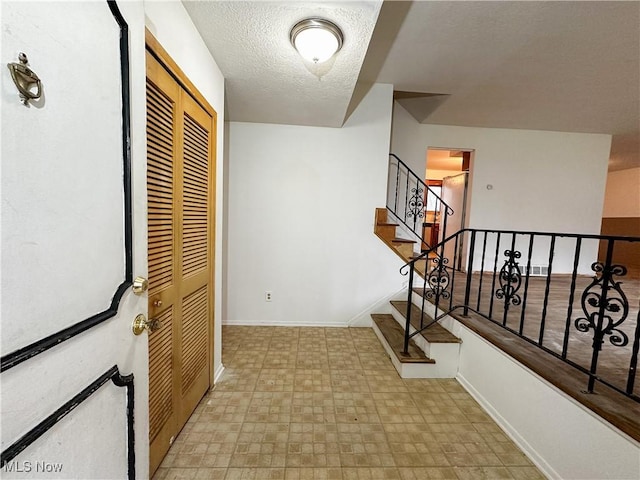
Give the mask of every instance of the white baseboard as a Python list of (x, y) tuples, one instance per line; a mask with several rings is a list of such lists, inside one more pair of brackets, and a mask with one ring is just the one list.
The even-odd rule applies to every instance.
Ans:
[(289, 327), (331, 327), (344, 328), (349, 327), (349, 323), (344, 322), (291, 322), (273, 321), (265, 320), (224, 320), (221, 325), (230, 326), (266, 326)]
[[(640, 444), (563, 392), (471, 330), (461, 325), (462, 352), (458, 381), (546, 477), (552, 479), (568, 478), (593, 479), (640, 479)], [(506, 385), (515, 390), (510, 393), (506, 390)]]
[(456, 378), (469, 394), (480, 404), (487, 413), (502, 429), (507, 435), (525, 454), (548, 479), (560, 479), (560, 476), (540, 455), (512, 426), (508, 421), (501, 416), (497, 410), (466, 380), (464, 376), (459, 373)]
[(391, 313), (391, 308), (390, 301), (398, 298), (400, 294), (404, 293), (403, 297), (406, 297), (406, 287), (403, 288), (377, 301), (364, 309), (349, 320), (348, 320), (347, 325), (351, 327), (372, 327), (373, 321), (372, 323), (371, 314), (376, 313), (384, 314)]
[(220, 364), (218, 368), (216, 370), (214, 374), (214, 385), (218, 383), (225, 370), (225, 368), (223, 364)]

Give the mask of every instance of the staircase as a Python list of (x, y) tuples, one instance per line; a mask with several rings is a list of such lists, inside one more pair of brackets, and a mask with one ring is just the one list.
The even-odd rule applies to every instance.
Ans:
[[(404, 348), (406, 321), (409, 306), (407, 296), (403, 295), (403, 300), (391, 300), (391, 314), (372, 314), (373, 328), (399, 374), (403, 378), (454, 378), (457, 372), (460, 340), (448, 330), (437, 323), (415, 335), (409, 342), (407, 353)], [(374, 233), (406, 263), (414, 259), (421, 254), (413, 251), (419, 242), (399, 236), (397, 230), (401, 225), (389, 221), (389, 211), (384, 208), (377, 208), (375, 214)], [(420, 289), (412, 292), (411, 312), (409, 330), (413, 333), (432, 322), (433, 318), (426, 313), (420, 313), (425, 309), (424, 300), (419, 293)], [(433, 266), (433, 260), (437, 255), (433, 252), (428, 258), (415, 263), (415, 271), (424, 279), (427, 273)]]
[[(640, 280), (620, 260), (619, 253), (632, 249), (640, 255), (640, 237), (467, 228), (445, 235), (447, 216), (453, 212), (443, 201), (439, 219), (443, 228), (438, 245), (429, 246), (425, 241), (423, 220), (432, 212), (427, 199), (433, 193), (396, 157), (391, 154), (386, 208), (375, 209), (374, 233), (406, 263), (399, 271), (408, 279), (406, 290), (382, 312), (372, 314), (372, 326), (401, 378), (455, 378), (539, 466), (553, 478), (583, 477), (596, 478), (638, 478), (640, 443)], [(613, 454), (601, 456), (602, 445), (606, 445)], [(544, 266), (544, 275), (536, 275), (535, 265)], [(592, 465), (581, 467), (586, 459), (598, 458)]]
[[(375, 212), (374, 233), (398, 255), (403, 261), (408, 262), (416, 258), (419, 252), (414, 252), (414, 248), (417, 247), (418, 241), (410, 239), (404, 238), (398, 235), (397, 230), (400, 225), (389, 221), (389, 211), (385, 208), (377, 208)], [(423, 277), (429, 266), (427, 260), (416, 262), (416, 270), (420, 272)], [(430, 260), (435, 259), (435, 254), (429, 256)]]

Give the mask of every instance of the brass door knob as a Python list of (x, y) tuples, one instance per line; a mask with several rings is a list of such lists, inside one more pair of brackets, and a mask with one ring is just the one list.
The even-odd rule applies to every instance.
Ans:
[(162, 301), (158, 299), (153, 302), (153, 306), (157, 307), (161, 307), (163, 303)]
[(141, 276), (137, 276), (134, 280), (132, 285), (132, 289), (135, 295), (142, 295), (148, 288), (148, 280), (145, 278)]
[(161, 328), (162, 324), (159, 320), (153, 319), (147, 320), (143, 314), (138, 314), (135, 318), (132, 325), (132, 330), (135, 336), (142, 334), (146, 330), (150, 333), (156, 331)]

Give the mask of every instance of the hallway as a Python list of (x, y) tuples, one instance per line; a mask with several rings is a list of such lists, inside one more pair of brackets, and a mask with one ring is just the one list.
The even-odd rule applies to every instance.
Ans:
[(223, 331), (223, 360), (226, 370), (216, 387), (204, 398), (170, 450), (153, 479), (288, 479), (403, 479), (542, 479), (542, 475), (455, 380), (404, 380), (399, 377), (372, 330), (367, 328), (255, 327), (224, 326)]

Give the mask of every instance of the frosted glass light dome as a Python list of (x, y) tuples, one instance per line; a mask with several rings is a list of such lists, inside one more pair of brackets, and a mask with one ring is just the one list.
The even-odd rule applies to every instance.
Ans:
[(343, 36), (341, 30), (333, 23), (323, 19), (315, 18), (309, 18), (298, 23), (291, 29), (290, 39), (291, 43), (305, 60), (315, 63), (323, 63), (332, 57), (342, 47)]

